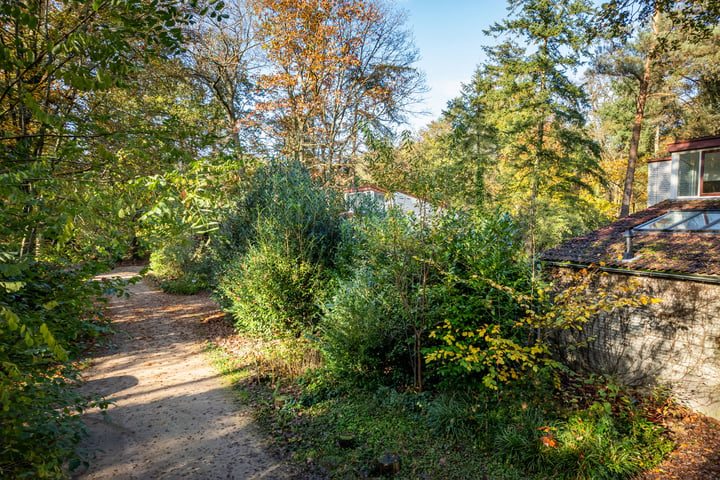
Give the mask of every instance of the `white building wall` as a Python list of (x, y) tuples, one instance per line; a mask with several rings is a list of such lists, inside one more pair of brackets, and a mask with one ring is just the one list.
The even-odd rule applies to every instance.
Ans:
[(648, 207), (674, 197), (672, 193), (672, 184), (671, 180), (672, 176), (672, 160), (660, 161), (648, 163), (648, 186), (647, 197)]
[(392, 199), (392, 206), (399, 208), (406, 212), (412, 212), (416, 218), (427, 217), (431, 217), (434, 215), (434, 211), (432, 207), (429, 203), (412, 196), (399, 192), (394, 192)]

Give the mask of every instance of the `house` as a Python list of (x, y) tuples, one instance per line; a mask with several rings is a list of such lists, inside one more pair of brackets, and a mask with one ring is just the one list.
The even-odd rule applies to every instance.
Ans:
[(720, 136), (677, 142), (668, 147), (668, 156), (650, 161), (648, 172), (648, 208), (580, 237), (569, 240), (541, 255), (545, 268), (561, 281), (574, 269), (597, 264), (607, 274), (602, 281), (620, 285), (634, 279), (642, 291), (662, 300), (659, 304), (617, 312), (596, 320), (585, 328), (575, 341), (589, 341), (571, 360), (590, 367), (616, 374), (629, 383), (640, 385), (668, 385), (681, 403), (710, 416), (720, 419)]
[(650, 161), (648, 167), (648, 206), (670, 199), (685, 199), (720, 198), (720, 136), (714, 136), (673, 143), (667, 148), (671, 156)]
[(362, 205), (374, 205), (384, 209), (395, 207), (407, 213), (411, 213), (417, 218), (427, 218), (432, 217), (439, 211), (427, 201), (406, 193), (398, 191), (390, 193), (373, 186), (364, 186), (362, 187), (349, 189), (345, 191), (344, 196), (348, 209), (348, 213), (352, 214), (356, 209)]

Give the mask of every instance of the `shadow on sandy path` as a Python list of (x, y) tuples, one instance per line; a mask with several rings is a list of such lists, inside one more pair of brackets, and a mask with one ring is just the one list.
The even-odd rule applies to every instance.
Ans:
[[(91, 434), (81, 446), (84, 451), (96, 452), (87, 471), (76, 473), (74, 478), (91, 480), (158, 479), (286, 479), (294, 477), (292, 470), (271, 455), (259, 430), (208, 364), (198, 333), (198, 326), (202, 319), (217, 312), (215, 305), (203, 296), (183, 297), (164, 294), (143, 281), (129, 287), (130, 298), (115, 297), (110, 300), (111, 317), (118, 332), (113, 339), (114, 347), (97, 355), (85, 376), (87, 381), (83, 388), (84, 393), (100, 393), (115, 403), (107, 411), (107, 422), (98, 410), (85, 413), (84, 420)], [(139, 267), (127, 267), (110, 272), (127, 278), (139, 271)]]

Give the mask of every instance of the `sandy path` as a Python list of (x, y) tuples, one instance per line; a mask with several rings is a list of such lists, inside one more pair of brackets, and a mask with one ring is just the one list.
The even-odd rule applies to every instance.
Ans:
[[(207, 480), (222, 479), (248, 480), (293, 478), (290, 468), (282, 464), (267, 451), (261, 434), (208, 363), (196, 328), (203, 318), (215, 312), (214, 305), (204, 296), (183, 297), (167, 295), (142, 281), (128, 288), (130, 298), (112, 298), (110, 312), (117, 333), (113, 339), (114, 347), (97, 355), (91, 367), (84, 376), (88, 381), (83, 388), (87, 392), (99, 392), (116, 403), (108, 409), (109, 423), (97, 412), (89, 412), (84, 419), (92, 435), (81, 446), (89, 451), (98, 451), (88, 470), (73, 477), (84, 479), (169, 479), (182, 478)], [(136, 274), (140, 267), (123, 267), (107, 275), (128, 278)]]

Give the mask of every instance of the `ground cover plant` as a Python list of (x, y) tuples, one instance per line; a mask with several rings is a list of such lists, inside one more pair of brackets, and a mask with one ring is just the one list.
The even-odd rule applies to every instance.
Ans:
[[(216, 366), (233, 380), (237, 394), (247, 404), (253, 406), (256, 416), (283, 450), (297, 463), (305, 466), (311, 478), (363, 478), (379, 476), (378, 460), (388, 453), (400, 456), (402, 467), (393, 478), (477, 479), (525, 479), (564, 478), (568, 479), (629, 478), (656, 465), (672, 449), (672, 442), (664, 437), (662, 428), (649, 420), (657, 405), (632, 392), (621, 389), (606, 377), (578, 377), (565, 379), (564, 394), (533, 384), (517, 385), (497, 391), (416, 392), (410, 389), (382, 386), (363, 389), (337, 381), (324, 369), (307, 372), (296, 379), (258, 374), (269, 367), (260, 360), (248, 363), (246, 352), (232, 348), (216, 349), (212, 351)], [(270, 355), (264, 359), (271, 363), (275, 361)]]

